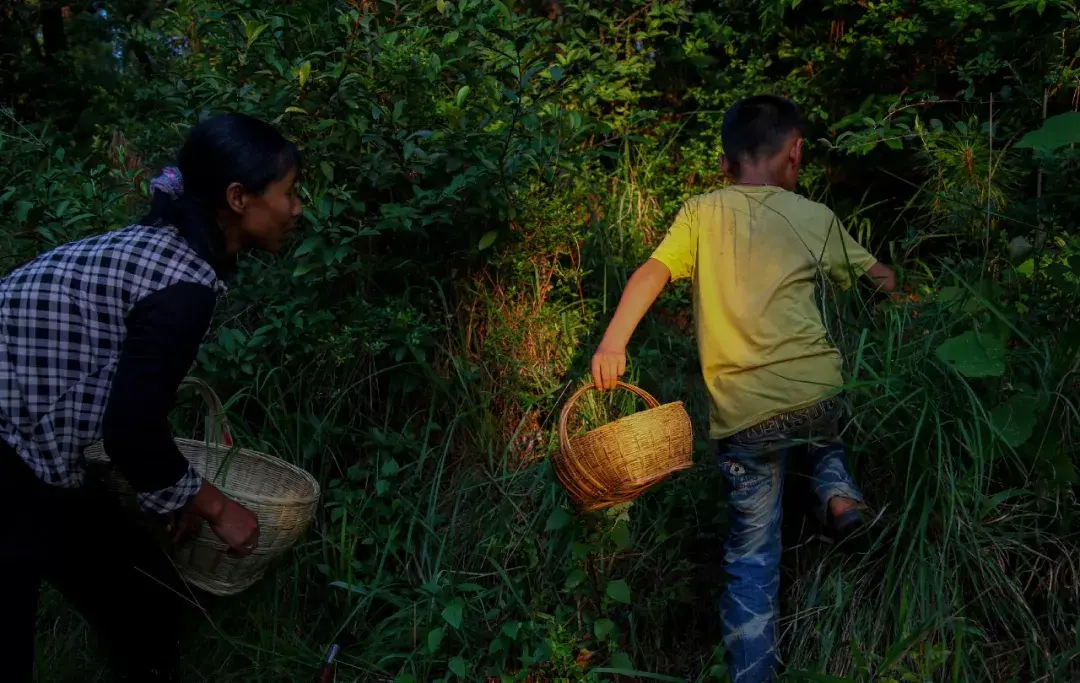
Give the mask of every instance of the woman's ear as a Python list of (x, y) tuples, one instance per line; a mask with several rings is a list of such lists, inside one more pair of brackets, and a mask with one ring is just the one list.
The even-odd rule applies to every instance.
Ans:
[(239, 183), (234, 182), (227, 187), (226, 192), (226, 201), (231, 210), (238, 214), (243, 214), (246, 209), (246, 200), (247, 194), (243, 186)]

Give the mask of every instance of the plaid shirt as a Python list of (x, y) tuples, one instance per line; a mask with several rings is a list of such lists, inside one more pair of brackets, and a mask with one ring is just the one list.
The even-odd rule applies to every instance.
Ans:
[[(82, 485), (86, 474), (82, 454), (87, 445), (102, 438), (103, 417), (126, 333), (125, 319), (138, 302), (148, 296), (177, 283), (192, 283), (223, 291), (224, 287), (209, 264), (197, 255), (171, 227), (134, 226), (56, 248), (0, 280), (0, 439), (12, 447), (42, 482), (69, 489)], [(150, 512), (167, 513), (184, 505), (199, 489), (202, 479), (189, 465), (185, 474), (171, 487), (137, 494), (141, 506)]]

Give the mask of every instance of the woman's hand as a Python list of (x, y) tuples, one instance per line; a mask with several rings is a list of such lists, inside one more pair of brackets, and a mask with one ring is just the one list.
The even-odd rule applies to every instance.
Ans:
[(208, 481), (204, 481), (194, 500), (193, 507), (197, 515), (208, 522), (216, 535), (227, 544), (234, 554), (240, 556), (250, 555), (257, 547), (259, 536), (259, 524), (255, 514), (243, 506), (227, 497)]
[(216, 535), (230, 547), (235, 554), (242, 557), (251, 554), (257, 546), (259, 537), (259, 527), (258, 520), (255, 514), (235, 501), (226, 498), (225, 508), (218, 520), (210, 522), (212, 529)]

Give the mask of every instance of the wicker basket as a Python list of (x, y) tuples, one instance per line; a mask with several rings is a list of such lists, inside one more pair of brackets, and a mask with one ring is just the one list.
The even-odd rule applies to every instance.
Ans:
[[(258, 545), (250, 556), (239, 558), (227, 553), (228, 548), (206, 524), (200, 524), (197, 533), (173, 549), (173, 558), (180, 573), (189, 583), (212, 594), (223, 596), (239, 594), (261, 579), (271, 562), (291, 547), (313, 519), (320, 494), (319, 484), (309, 473), (280, 459), (258, 452), (233, 447), (221, 402), (212, 389), (200, 380), (187, 377), (179, 387), (197, 389), (207, 407), (206, 442), (176, 438), (176, 445), (197, 471), (229, 497), (252, 511), (258, 518), (260, 529)], [(134, 490), (114, 468), (109, 467), (105, 477), (105, 486), (120, 495), (125, 506), (136, 509)], [(101, 442), (86, 449), (85, 456), (91, 466), (108, 466), (109, 460)]]
[(560, 450), (553, 460), (554, 470), (561, 483), (582, 510), (593, 511), (632, 500), (673, 473), (691, 467), (693, 439), (690, 419), (681, 402), (662, 405), (644, 390), (619, 381), (618, 388), (634, 393), (646, 402), (648, 409), (620, 419), (576, 437), (569, 437), (568, 422), (575, 404), (584, 393), (594, 389), (592, 384), (580, 388), (567, 402), (560, 413), (559, 426)]

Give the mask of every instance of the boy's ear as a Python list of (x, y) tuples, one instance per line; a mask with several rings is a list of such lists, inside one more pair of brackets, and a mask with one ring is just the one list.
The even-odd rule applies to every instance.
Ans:
[(804, 143), (802, 136), (796, 136), (789, 148), (789, 160), (792, 166), (796, 167), (800, 166)]
[(721, 162), (722, 170), (726, 178), (733, 181), (736, 179), (736, 167), (732, 160), (725, 154), (721, 154)]

